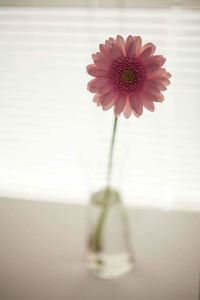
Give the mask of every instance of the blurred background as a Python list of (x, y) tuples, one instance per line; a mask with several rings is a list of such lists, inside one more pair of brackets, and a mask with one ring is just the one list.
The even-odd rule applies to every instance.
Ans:
[[(64, 300), (69, 299), (122, 300), (200, 300), (200, 234), (200, 132), (200, 1), (178, 0), (87, 0), (0, 0), (0, 280), (0, 300)], [(115, 35), (141, 35), (144, 43), (153, 41), (157, 46), (157, 53), (167, 57), (166, 68), (172, 75), (171, 84), (165, 94), (165, 100), (162, 104), (156, 103), (155, 113), (147, 111), (138, 119), (134, 117), (127, 120), (122, 116), (119, 120), (114, 160), (113, 184), (121, 190), (124, 202), (129, 206), (130, 224), (135, 262), (134, 272), (117, 280), (100, 281), (88, 274), (85, 263), (87, 207), (90, 193), (104, 187), (110, 139), (113, 123), (113, 110), (104, 112), (92, 102), (92, 94), (86, 90), (87, 82), (92, 79), (86, 72), (86, 66), (92, 62), (91, 54), (98, 51), (98, 44)], [(117, 239), (116, 226), (113, 236)]]
[(100, 1), (96, 0), (82, 1), (56, 1), (0, 0), (0, 197), (86, 204), (90, 193), (104, 184), (109, 146), (113, 120), (113, 110), (104, 112), (93, 104), (91, 95), (86, 88), (87, 83), (91, 78), (86, 73), (86, 65), (92, 62), (91, 54), (98, 51), (98, 45), (111, 36), (142, 35), (144, 43), (150, 41), (157, 45), (157, 54), (163, 54), (167, 59), (166, 67), (172, 75), (172, 82), (165, 96), (164, 104), (157, 104), (154, 114), (146, 111), (140, 119), (133, 117), (128, 120), (120, 118), (117, 138), (113, 184), (120, 187), (127, 204), (141, 206), (200, 210), (200, 121), (199, 117), (200, 105), (199, 97), (200, 91), (200, 1), (172, 1), (168, 0), (142, 1)]

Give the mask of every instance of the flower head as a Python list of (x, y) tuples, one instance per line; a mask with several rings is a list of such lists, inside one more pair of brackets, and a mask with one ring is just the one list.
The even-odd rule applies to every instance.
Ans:
[(122, 112), (126, 118), (130, 117), (132, 113), (137, 117), (141, 116), (143, 112), (143, 107), (151, 111), (154, 111), (154, 102), (162, 102), (164, 99), (162, 92), (166, 90), (166, 86), (170, 84), (169, 78), (172, 76), (162, 67), (165, 62), (165, 58), (161, 55), (154, 55), (156, 48), (154, 44), (148, 43), (142, 45), (142, 37), (129, 35), (125, 41), (119, 34), (116, 38), (117, 39), (111, 38), (105, 41), (105, 44), (100, 44), (99, 49), (100, 51), (92, 55), (94, 63), (87, 66), (87, 72), (94, 77), (88, 84), (88, 90), (93, 93), (95, 93), (94, 100), (98, 106), (102, 106), (103, 111), (114, 107), (115, 116), (119, 116)]

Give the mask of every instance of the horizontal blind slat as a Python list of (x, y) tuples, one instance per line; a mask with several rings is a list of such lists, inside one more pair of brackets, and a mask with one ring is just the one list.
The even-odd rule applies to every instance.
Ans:
[(200, 208), (200, 123), (199, 119), (200, 69), (200, 14), (198, 10), (170, 8), (162, 9), (155, 8), (150, 10), (145, 8), (83, 8), (62, 9), (56, 8), (0, 8), (0, 157), (0, 196), (4, 196), (38, 200), (69, 201), (86, 203), (89, 191), (103, 183), (107, 161), (107, 157), (113, 117), (112, 111), (103, 112), (92, 103), (92, 96), (85, 88), (90, 78), (85, 74), (85, 66), (91, 62), (91, 53), (96, 52), (99, 44), (109, 36), (113, 36), (119, 33), (125, 36), (129, 34), (142, 35), (145, 42), (151, 40), (158, 45), (157, 52), (162, 53), (167, 57), (167, 67), (173, 75), (171, 85), (166, 93), (166, 101), (161, 105), (157, 104), (154, 114), (145, 111), (141, 119), (120, 120), (115, 157), (114, 183), (121, 187), (126, 200), (129, 204), (174, 207)]

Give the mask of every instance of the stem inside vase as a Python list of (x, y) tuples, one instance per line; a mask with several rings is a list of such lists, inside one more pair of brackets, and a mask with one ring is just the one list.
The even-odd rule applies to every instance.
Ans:
[(110, 200), (113, 192), (110, 186), (112, 178), (113, 164), (113, 156), (116, 137), (117, 125), (118, 118), (116, 116), (114, 119), (114, 123), (112, 133), (111, 143), (110, 145), (108, 162), (107, 173), (107, 184), (103, 194), (102, 193), (102, 198), (101, 202), (102, 202), (101, 208), (101, 212), (98, 219), (95, 227), (94, 230), (89, 238), (89, 246), (94, 252), (98, 252), (102, 250), (102, 244), (101, 242), (102, 238), (102, 234), (104, 225), (109, 208)]
[(132, 249), (129, 237), (129, 226), (126, 211), (122, 205), (120, 193), (112, 187), (113, 159), (114, 151), (116, 140), (117, 122), (119, 118), (115, 117), (114, 122), (111, 141), (110, 145), (106, 178), (106, 184), (104, 189), (98, 191), (91, 196), (90, 209), (90, 221), (92, 220), (89, 233), (88, 242), (88, 267), (91, 272), (98, 277), (105, 278), (113, 278), (128, 272), (133, 266), (133, 260)]

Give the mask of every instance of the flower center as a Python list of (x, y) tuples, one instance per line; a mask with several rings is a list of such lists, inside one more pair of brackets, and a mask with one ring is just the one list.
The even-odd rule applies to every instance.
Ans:
[(126, 83), (133, 83), (136, 77), (134, 73), (131, 69), (126, 69), (124, 70), (123, 71), (121, 77), (122, 80)]
[(141, 90), (145, 82), (146, 76), (144, 67), (141, 61), (140, 61), (136, 59), (130, 59), (125, 57), (121, 57), (123, 58), (116, 59), (112, 64), (109, 71), (108, 72), (108, 76), (112, 82), (113, 86), (117, 91), (122, 92), (130, 93), (137, 92)]

